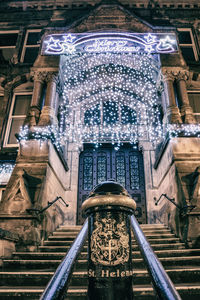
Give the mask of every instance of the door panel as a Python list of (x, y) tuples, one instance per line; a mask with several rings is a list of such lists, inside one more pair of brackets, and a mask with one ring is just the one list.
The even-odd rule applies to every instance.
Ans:
[(146, 223), (146, 209), (145, 192), (144, 173), (143, 158), (141, 152), (135, 150), (129, 145), (125, 145), (117, 152), (110, 144), (106, 144), (99, 148), (96, 149), (90, 145), (85, 145), (85, 150), (80, 154), (79, 167), (79, 181), (78, 204), (78, 223), (82, 224), (84, 220), (84, 216), (82, 216), (81, 209), (82, 204), (88, 196), (89, 192), (98, 184), (109, 179), (113, 179), (124, 186), (133, 199), (137, 202), (137, 208), (135, 214), (140, 224), (141, 223)]

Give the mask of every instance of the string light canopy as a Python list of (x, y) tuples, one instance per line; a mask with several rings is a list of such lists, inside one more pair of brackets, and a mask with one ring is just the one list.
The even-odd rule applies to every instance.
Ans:
[(162, 138), (162, 127), (160, 122), (159, 109), (159, 102), (157, 86), (157, 82), (159, 71), (159, 64), (157, 60), (149, 54), (145, 53), (120, 53), (109, 52), (105, 53), (78, 53), (61, 56), (61, 67), (60, 74), (62, 74), (63, 90), (63, 100), (60, 106), (60, 132), (64, 140), (74, 142), (78, 145), (88, 142), (93, 143), (97, 146), (102, 143), (106, 142), (110, 142), (118, 147), (125, 142), (136, 144), (139, 140), (144, 139), (156, 143)]
[(15, 164), (11, 163), (0, 163), (0, 175), (9, 174), (11, 174), (14, 168)]

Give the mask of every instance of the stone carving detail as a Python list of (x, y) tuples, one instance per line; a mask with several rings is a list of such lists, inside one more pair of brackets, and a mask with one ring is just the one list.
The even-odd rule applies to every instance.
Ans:
[(164, 80), (170, 80), (172, 81), (177, 80), (177, 81), (181, 80), (185, 80), (185, 81), (189, 79), (189, 71), (181, 68), (179, 67), (174, 67), (166, 68), (168, 67), (163, 67), (162, 70), (162, 72)]
[(46, 79), (47, 84), (49, 82), (55, 82), (57, 85), (58, 81), (58, 76), (57, 72), (47, 72)]
[(128, 234), (126, 230), (126, 225), (124, 221), (123, 221), (118, 224), (117, 225), (115, 220), (108, 218), (104, 218), (94, 223), (95, 227), (91, 237), (91, 259), (95, 264), (99, 264), (109, 266), (114, 266), (128, 262), (129, 258), (129, 238)]
[(55, 81), (53, 82), (58, 83), (58, 72), (54, 71), (42, 70), (44, 71), (39, 70), (35, 70), (31, 72), (31, 74), (34, 79), (34, 81), (38, 81), (42, 83), (47, 82), (47, 83), (51, 81)]
[(12, 191), (9, 196), (7, 200), (7, 209), (8, 213), (14, 214), (25, 213), (27, 208), (30, 208), (32, 203), (28, 186), (28, 184), (24, 175), (24, 171), (20, 171), (18, 175), (18, 178), (12, 188)]
[(187, 81), (189, 78), (189, 71), (185, 70), (182, 70), (180, 71), (175, 75), (176, 79), (177, 82), (181, 80)]
[(31, 74), (34, 79), (34, 81), (38, 81), (42, 83), (45, 82), (47, 74), (47, 71), (33, 71)]

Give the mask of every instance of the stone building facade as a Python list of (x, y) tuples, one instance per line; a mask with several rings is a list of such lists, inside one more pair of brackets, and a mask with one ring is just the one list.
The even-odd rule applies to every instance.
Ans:
[[(63, 0), (27, 1), (17, 1), (7, 0), (0, 3), (0, 126), (1, 138), (0, 161), (0, 187), (1, 191), (0, 214), (0, 227), (3, 231), (20, 237), (17, 247), (32, 247), (38, 244), (62, 222), (73, 225), (83, 222), (84, 218), (81, 213), (81, 205), (91, 189), (103, 180), (113, 179), (122, 183), (137, 202), (136, 215), (140, 223), (165, 223), (192, 248), (199, 243), (200, 227), (200, 97), (200, 67), (199, 63), (200, 37), (200, 1), (140, 1), (67, 1)], [(108, 55), (103, 58), (92, 52), (80, 59), (81, 55), (71, 56), (74, 50), (70, 48), (79, 33), (84, 38), (88, 35), (110, 34), (123, 40), (129, 34), (135, 34), (139, 39), (145, 38), (149, 46), (160, 33), (165, 38), (171, 35), (177, 38), (178, 48), (173, 52), (151, 53), (151, 48), (135, 53), (120, 55), (127, 50), (104, 48), (103, 53), (117, 52), (115, 56)], [(121, 127), (131, 125), (141, 126), (142, 105), (137, 102), (131, 106), (131, 99), (138, 99), (147, 81), (146, 69), (150, 70), (149, 63), (156, 78), (151, 78), (157, 93), (155, 102), (149, 108), (160, 123), (162, 136), (157, 144), (150, 139), (151, 132), (140, 135), (133, 141), (130, 134), (120, 141), (110, 132), (106, 138), (96, 141), (94, 137), (83, 135), (84, 126), (99, 128), (105, 126), (115, 128), (119, 122)], [(68, 49), (72, 53), (56, 55), (52, 52), (44, 53), (50, 49), (58, 50), (60, 35), (66, 36)], [(61, 200), (56, 202), (41, 214), (36, 213), (57, 197), (62, 197), (69, 206), (65, 206)], [(3, 252), (7, 248), (12, 249), (13, 245), (9, 246), (2, 236)], [(61, 139), (56, 139), (61, 126), (64, 134)], [(154, 131), (154, 120), (152, 116), (148, 125)], [(129, 79), (126, 69), (135, 74), (133, 79)], [(20, 126), (25, 126), (23, 132), (16, 137), (20, 130)], [(151, 55), (156, 59), (155, 66), (149, 57)], [(77, 79), (71, 70), (78, 73)], [(99, 102), (94, 102), (94, 93)], [(78, 138), (82, 139), (80, 144), (76, 142)], [(164, 40), (164, 46), (170, 40)], [(81, 129), (78, 134), (78, 123)], [(149, 90), (147, 98), (152, 94)], [(159, 198), (159, 204), (154, 205)], [(148, 111), (148, 106), (143, 107)], [(145, 59), (142, 53), (146, 53)]]

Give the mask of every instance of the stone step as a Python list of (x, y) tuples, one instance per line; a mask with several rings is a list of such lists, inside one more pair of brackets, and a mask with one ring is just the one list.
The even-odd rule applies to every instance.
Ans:
[[(200, 266), (200, 256), (184, 256), (180, 257), (162, 257), (159, 259), (160, 261), (164, 267), (173, 266), (179, 267), (182, 266)], [(87, 268), (87, 260), (82, 259), (78, 259), (75, 265), (76, 270), (83, 270)], [(145, 266), (144, 262), (142, 258), (135, 258), (132, 260), (133, 268), (145, 268)]]
[[(180, 243), (179, 241), (179, 243), (167, 244), (151, 244), (151, 246), (154, 250), (171, 249), (185, 249), (184, 243)], [(44, 252), (61, 252), (68, 251), (69, 247), (69, 245), (67, 246), (58, 246), (54, 244), (55, 245), (45, 246), (41, 246), (39, 247), (39, 251)], [(132, 248), (134, 250), (138, 250), (138, 246), (137, 245), (133, 245)], [(88, 250), (87, 249), (87, 245), (84, 245), (82, 249)]]
[[(36, 286), (46, 286), (49, 281), (53, 275), (55, 271), (20, 271), (16, 272), (0, 272), (0, 278), (1, 286), (14, 286), (12, 285), (18, 286), (22, 285), (23, 286), (29, 286), (34, 284)], [(174, 283), (194, 283), (199, 281), (200, 271), (200, 267), (192, 267), (194, 268), (166, 269), (166, 271), (169, 276)], [(145, 284), (150, 284), (151, 280), (147, 271), (143, 270), (135, 269), (133, 272), (133, 281), (134, 285)], [(87, 286), (88, 281), (87, 276), (87, 271), (77, 272), (79, 271), (74, 271), (72, 276), (71, 283), (72, 286), (77, 286), (81, 284)]]
[[(27, 288), (25, 287), (21, 288), (17, 287), (8, 288), (0, 287), (0, 298), (5, 300), (9, 299), (32, 300), (38, 300), (40, 296), (44, 289), (39, 287), (31, 287)], [(187, 286), (178, 284), (176, 286), (177, 291), (180, 293), (182, 300), (188, 300), (188, 294), (190, 299), (191, 300), (195, 300), (200, 299), (200, 285), (196, 284), (188, 284)], [(153, 289), (151, 286), (147, 285), (137, 286), (136, 284), (133, 288), (134, 297), (138, 300), (155, 300), (155, 297)], [(87, 300), (87, 291), (86, 287), (74, 288), (73, 287), (68, 289), (67, 295), (64, 300), (70, 300), (74, 299), (79, 300)]]
[[(70, 236), (72, 235), (69, 236), (64, 234), (60, 235), (62, 234), (57, 235), (59, 234), (54, 234), (48, 237), (48, 241), (72, 241), (77, 237), (75, 236)], [(175, 238), (175, 236), (173, 234), (169, 233), (154, 233), (156, 234), (150, 233), (148, 233), (144, 235), (147, 237), (145, 238), (150, 239), (155, 239), (159, 238), (157, 239), (166, 238), (164, 239), (169, 238)], [(133, 236), (132, 239), (134, 240)]]
[[(193, 267), (189, 268), (179, 268), (181, 269), (173, 268), (167, 268), (166, 271), (168, 275), (174, 283), (198, 283), (199, 281), (200, 271), (200, 267)], [(151, 284), (151, 279), (149, 275), (147, 270), (143, 270), (135, 269), (133, 271), (133, 283), (134, 285), (145, 284)], [(71, 280), (71, 286), (77, 286), (81, 284), (87, 286), (88, 282), (88, 278), (87, 271), (81, 271), (83, 272), (75, 271), (74, 270)]]
[[(5, 260), (4, 261), (4, 268), (13, 268), (11, 269), (18, 268), (31, 268), (29, 269), (39, 268), (37, 269), (55, 268), (58, 266), (61, 261), (60, 259), (36, 259), (38, 260), (30, 259), (7, 259)], [(182, 266), (186, 265), (191, 266), (199, 266), (200, 264), (200, 256), (183, 256), (181, 257), (161, 257), (160, 260), (164, 267), (165, 266)], [(83, 259), (79, 259), (76, 261), (75, 268), (78, 270), (83, 270), (87, 268), (87, 260)], [(144, 268), (145, 266), (142, 258), (134, 258), (133, 261), (133, 268)]]
[[(60, 259), (36, 259), (38, 260), (30, 259), (6, 259), (8, 260), (4, 260), (4, 267), (11, 268), (29, 268), (31, 269), (36, 268), (40, 269), (45, 268), (53, 268), (58, 266), (61, 261)], [(183, 256), (181, 257), (161, 257), (160, 260), (164, 267), (165, 266), (182, 266), (186, 265), (191, 266), (191, 265), (195, 266), (199, 266), (200, 264), (200, 256)], [(78, 259), (75, 264), (75, 268), (79, 270), (82, 270), (87, 269), (87, 260), (83, 259)], [(133, 268), (141, 268), (145, 267), (144, 263), (142, 258), (134, 258), (133, 261)]]
[[(162, 235), (162, 233), (166, 234), (164, 233), (173, 234), (170, 230), (166, 228), (150, 229), (146, 228), (148, 229), (144, 229), (143, 232), (146, 234), (150, 233), (157, 234), (161, 233)], [(54, 234), (52, 235), (64, 235), (69, 236), (73, 235), (74, 236), (78, 236), (76, 235), (80, 232), (78, 231), (71, 231), (59, 229), (58, 229), (52, 233)], [(132, 231), (131, 232), (132, 234)]]
[[(26, 251), (28, 252), (14, 252), (13, 254), (13, 258), (16, 259), (61, 259), (65, 256), (67, 251), (65, 252), (30, 252)], [(200, 256), (200, 249), (183, 249), (173, 250), (170, 249), (166, 250), (155, 250), (156, 255), (159, 257), (171, 257), (171, 256), (175, 257), (180, 256), (178, 257), (185, 256), (193, 256), (197, 255)], [(135, 251), (133, 250), (132, 254), (134, 259), (135, 258), (141, 257), (141, 255), (140, 251)], [(83, 252), (83, 250), (78, 257), (87, 258), (87, 251)]]
[[(157, 244), (162, 243), (162, 244), (169, 243), (180, 243), (180, 239), (175, 237), (161, 238), (154, 237), (150, 237), (148, 238), (147, 238), (149, 242), (153, 244)], [(58, 239), (54, 237), (52, 238), (54, 239), (50, 240), (44, 241), (44, 246), (53, 246), (55, 245), (60, 246), (71, 245), (72, 243), (72, 241), (67, 240), (69, 239), (63, 240)], [(132, 242), (133, 246), (135, 242), (136, 243), (137, 242), (133, 240)], [(87, 244), (87, 240), (86, 243), (84, 244)]]
[[(190, 298), (190, 300), (199, 300), (200, 294), (200, 285), (190, 284), (186, 286), (179, 284), (180, 285), (176, 285), (176, 287), (182, 299), (183, 300), (188, 300), (188, 294)], [(147, 285), (137, 286), (137, 285), (133, 287), (134, 298), (138, 300), (155, 300), (155, 296), (153, 288), (151, 286)], [(80, 289), (74, 288), (70, 288), (69, 290), (68, 288), (67, 298), (66, 296), (65, 300), (70, 300), (74, 299), (85, 300), (87, 299), (87, 289), (81, 288)]]

